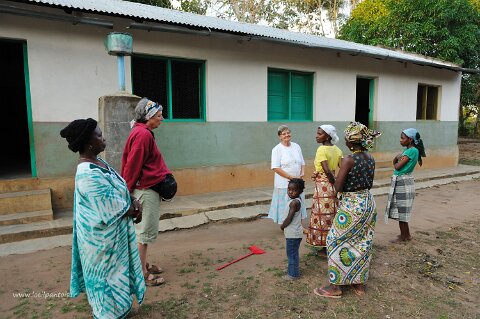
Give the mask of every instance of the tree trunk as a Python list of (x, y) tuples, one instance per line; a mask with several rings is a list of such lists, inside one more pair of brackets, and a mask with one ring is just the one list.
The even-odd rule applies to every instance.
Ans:
[[(473, 133), (473, 137), (478, 138), (480, 138), (480, 112), (477, 112), (476, 120), (475, 123), (475, 127)], [(480, 110), (480, 106), (476, 106), (479, 108)]]
[(466, 135), (465, 120), (464, 114), (463, 107), (464, 106), (460, 105), (459, 110), (459, 129), (458, 127), (459, 134), (460, 136), (464, 136)]

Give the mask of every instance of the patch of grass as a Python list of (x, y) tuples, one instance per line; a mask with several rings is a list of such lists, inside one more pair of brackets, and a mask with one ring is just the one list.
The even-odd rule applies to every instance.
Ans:
[(192, 284), (188, 282), (184, 282), (186, 283), (181, 284), (181, 288), (182, 287), (189, 289), (194, 289), (198, 286)]
[(154, 307), (154, 312), (161, 314), (161, 318), (170, 319), (179, 319), (188, 318), (189, 306), (188, 300), (185, 298), (176, 299), (172, 298), (164, 301), (159, 301)]
[(73, 311), (75, 308), (75, 307), (73, 303), (68, 301), (69, 302), (65, 302), (60, 309), (61, 312), (65, 314), (66, 313)]
[(13, 314), (16, 315), (21, 318), (24, 317), (26, 318), (27, 316), (26, 315), (28, 311), (29, 313), (30, 307), (30, 301), (27, 299), (23, 299), (21, 302), (14, 306), (11, 310), (13, 310)]
[(205, 259), (201, 262), (202, 267), (203, 266), (208, 266), (213, 265), (213, 260), (209, 258), (207, 258)]
[(276, 277), (280, 277), (284, 275), (284, 271), (277, 267), (270, 267), (265, 270), (266, 272), (270, 272)]
[(75, 305), (74, 307), (77, 313), (88, 312), (90, 311), (90, 308), (88, 302), (82, 301), (82, 302)]
[(218, 276), (219, 275), (215, 272), (212, 272), (210, 273), (206, 276), (208, 279), (212, 279)]
[(190, 273), (195, 271), (195, 268), (193, 267), (184, 267), (186, 268), (181, 268), (177, 271), (179, 274), (183, 274)]
[(480, 159), (462, 158), (459, 159), (459, 164), (468, 165), (476, 166), (480, 166)]

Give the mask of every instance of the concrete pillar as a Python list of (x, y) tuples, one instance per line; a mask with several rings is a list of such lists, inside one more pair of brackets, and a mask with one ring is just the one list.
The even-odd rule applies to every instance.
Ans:
[(140, 97), (126, 93), (119, 92), (111, 95), (106, 95), (99, 98), (99, 125), (106, 140), (106, 148), (102, 156), (104, 159), (120, 173), (121, 165), (121, 159), (125, 143), (131, 130), (130, 125), (130, 121), (133, 119), (134, 109), (140, 99)]

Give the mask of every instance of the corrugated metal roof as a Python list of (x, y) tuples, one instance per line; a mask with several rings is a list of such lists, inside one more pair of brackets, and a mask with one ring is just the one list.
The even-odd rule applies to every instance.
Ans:
[(207, 29), (224, 32), (241, 34), (275, 40), (308, 47), (329, 49), (354, 54), (365, 55), (383, 59), (390, 59), (410, 62), (455, 70), (463, 70), (459, 66), (451, 63), (419, 55), (351, 42), (318, 36), (283, 30), (265, 26), (224, 20), (219, 18), (201, 15), (120, 0), (28, 0), (27, 2), (61, 7), (110, 15), (118, 15), (127, 17), (166, 23)]

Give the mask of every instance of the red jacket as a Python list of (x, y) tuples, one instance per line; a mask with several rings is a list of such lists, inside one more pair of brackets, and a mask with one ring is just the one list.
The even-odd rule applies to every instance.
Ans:
[(148, 128), (146, 124), (140, 123), (136, 123), (127, 139), (122, 158), (122, 165), (121, 174), (127, 183), (130, 193), (135, 189), (144, 189), (155, 185), (163, 180), (167, 174), (171, 174), (155, 142), (154, 133)]

